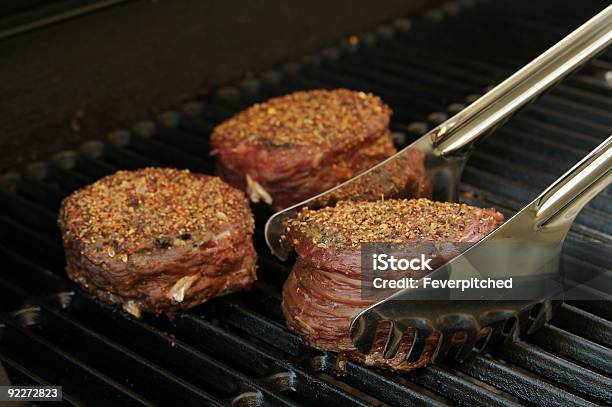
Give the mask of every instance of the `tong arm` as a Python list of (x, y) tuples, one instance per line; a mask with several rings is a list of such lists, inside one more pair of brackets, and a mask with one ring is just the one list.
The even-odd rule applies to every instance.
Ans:
[(612, 42), (612, 4), (525, 66), (464, 109), (435, 129), (432, 138), (438, 154), (445, 157), (466, 150), (476, 141), (502, 123), (516, 111), (594, 56), (606, 47)]
[(568, 229), (580, 210), (598, 193), (608, 186), (612, 181), (612, 135), (586, 157), (561, 177), (539, 197), (536, 207), (536, 228), (555, 229)]

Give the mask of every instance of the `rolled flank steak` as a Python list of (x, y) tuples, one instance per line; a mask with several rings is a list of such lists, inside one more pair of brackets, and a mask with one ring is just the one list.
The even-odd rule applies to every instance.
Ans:
[(426, 365), (436, 348), (438, 336), (434, 333), (428, 339), (425, 351), (419, 360), (411, 363), (406, 360), (412, 340), (411, 332), (407, 332), (396, 356), (389, 359), (383, 358), (382, 351), (386, 338), (383, 330), (379, 331), (372, 354), (364, 355), (355, 349), (349, 337), (349, 328), (352, 318), (361, 311), (377, 301), (361, 294), (360, 243), (461, 242), (476, 242), (497, 228), (503, 221), (503, 215), (493, 209), (484, 209), (456, 203), (434, 202), (427, 199), (393, 199), (370, 202), (341, 201), (334, 207), (328, 207), (317, 210), (303, 209), (297, 217), (286, 224), (285, 241), (293, 247), (299, 256), (283, 289), (282, 309), (289, 328), (303, 337), (307, 343), (319, 349), (340, 352), (363, 364), (396, 371), (407, 371)]
[(110, 304), (117, 305), (138, 318), (144, 312), (173, 314), (177, 310), (193, 307), (211, 298), (249, 288), (256, 279), (256, 255), (252, 241), (254, 222), (247, 200), (243, 193), (226, 184), (218, 178), (170, 168), (147, 168), (135, 171), (119, 171), (75, 192), (64, 200), (60, 209), (59, 222), (66, 254), (68, 276), (94, 296)]
[(257, 202), (262, 201), (276, 209), (288, 207), (327, 190), (375, 165), (395, 153), (389, 128), (391, 109), (378, 97), (368, 93), (339, 89), (295, 92), (251, 107), (219, 125), (214, 131), (211, 137), (219, 175), (230, 184), (246, 191), (252, 201)]

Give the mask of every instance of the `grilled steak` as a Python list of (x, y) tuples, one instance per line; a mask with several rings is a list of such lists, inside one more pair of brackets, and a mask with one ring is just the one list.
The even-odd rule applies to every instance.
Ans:
[(386, 337), (383, 331), (377, 339), (373, 354), (364, 355), (356, 351), (348, 335), (350, 322), (356, 314), (376, 302), (361, 296), (361, 271), (360, 244), (368, 242), (475, 242), (497, 228), (503, 222), (503, 216), (494, 209), (482, 209), (462, 204), (435, 202), (425, 199), (394, 199), (385, 201), (365, 202), (340, 201), (336, 206), (312, 211), (305, 209), (286, 225), (285, 241), (294, 247), (298, 255), (297, 261), (283, 289), (282, 309), (289, 328), (302, 336), (310, 345), (320, 349), (342, 352), (361, 363), (397, 371), (407, 371), (427, 364), (437, 344), (436, 333), (430, 337), (424, 355), (415, 363), (405, 361), (411, 340), (409, 332), (397, 355), (391, 359), (383, 359), (382, 352)]
[(139, 318), (141, 311), (172, 314), (176, 310), (190, 308), (214, 297), (249, 288), (256, 278), (256, 255), (252, 241), (254, 222), (248, 203), (243, 193), (222, 182), (219, 178), (167, 168), (148, 168), (136, 171), (120, 171), (74, 193), (63, 201), (59, 217), (59, 225), (62, 232), (69, 277), (95, 296), (108, 303), (122, 306), (128, 312)]
[(233, 186), (246, 190), (252, 201), (257, 202), (261, 200), (276, 209), (285, 208), (333, 187), (367, 169), (395, 153), (389, 128), (391, 109), (374, 95), (342, 89), (332, 91), (322, 90), (298, 92), (255, 105), (219, 125), (214, 131), (211, 137), (219, 175)]

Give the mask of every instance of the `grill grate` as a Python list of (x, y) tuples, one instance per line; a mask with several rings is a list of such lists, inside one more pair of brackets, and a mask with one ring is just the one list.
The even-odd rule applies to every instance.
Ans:
[[(170, 321), (147, 316), (137, 321), (92, 299), (70, 284), (63, 271), (63, 252), (55, 221), (61, 199), (71, 191), (119, 169), (131, 169), (152, 165), (165, 165), (213, 173), (208, 135), (216, 123), (254, 102), (300, 89), (346, 87), (375, 92), (394, 108), (393, 127), (398, 145), (406, 145), (537, 55), (603, 7), (607, 2), (582, 1), (579, 10), (571, 1), (463, 2), (443, 7), (413, 21), (399, 20), (348, 42), (216, 92), (126, 131), (113, 132), (103, 141), (88, 142), (77, 151), (62, 152), (49, 162), (30, 165), (23, 174), (11, 173), (3, 176), (0, 192), (0, 252), (4, 266), (0, 276), (0, 359), (14, 382), (26, 384), (62, 384), (67, 405), (254, 405), (454, 405), (509, 406), (530, 403), (542, 406), (612, 404), (612, 297), (602, 293), (605, 301), (563, 304), (555, 320), (524, 341), (475, 357), (462, 364), (451, 362), (400, 375), (382, 372), (348, 362), (345, 374), (336, 375), (336, 355), (311, 349), (285, 328), (280, 311), (281, 287), (290, 267), (271, 258), (263, 240), (262, 226), (269, 213), (257, 207), (256, 247), (260, 255), (259, 280), (251, 291), (213, 300)], [(605, 138), (612, 127), (612, 94), (603, 74), (612, 70), (612, 52), (606, 52), (521, 113), (481, 144), (470, 160), (463, 177), (464, 199), (472, 204), (495, 206), (507, 215), (512, 214)], [(612, 192), (609, 187), (583, 210), (569, 236), (562, 260), (567, 271), (582, 276), (605, 269), (610, 277), (610, 253), (580, 244), (584, 239), (612, 243)]]

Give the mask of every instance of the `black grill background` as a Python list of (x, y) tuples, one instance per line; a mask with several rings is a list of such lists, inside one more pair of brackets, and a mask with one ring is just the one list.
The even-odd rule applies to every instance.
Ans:
[[(180, 111), (168, 112), (151, 121), (140, 122), (131, 130), (111, 133), (102, 141), (88, 143), (77, 151), (64, 151), (48, 162), (32, 164), (23, 174), (4, 174), (0, 194), (0, 254), (3, 260), (0, 281), (0, 360), (15, 382), (27, 384), (63, 384), (67, 405), (252, 405), (256, 404), (365, 405), (513, 405), (529, 403), (541, 405), (612, 404), (612, 302), (608, 293), (606, 301), (564, 304), (553, 321), (527, 340), (474, 357), (461, 365), (451, 361), (407, 374), (386, 373), (349, 363), (343, 376), (335, 376), (336, 355), (308, 348), (285, 328), (280, 310), (280, 290), (290, 268), (274, 260), (265, 246), (261, 227), (269, 213), (257, 207), (256, 246), (260, 254), (259, 280), (251, 291), (213, 300), (170, 321), (148, 316), (139, 321), (107, 307), (83, 294), (65, 278), (63, 252), (55, 221), (61, 199), (70, 192), (116, 170), (163, 164), (212, 174), (208, 135), (216, 123), (254, 102), (299, 89), (345, 87), (375, 92), (394, 108), (393, 128), (399, 145), (407, 144), (537, 55), (608, 4), (595, 1), (502, 1), (489, 3), (464, 1), (436, 10), (411, 22), (403, 19), (349, 41), (186, 104)], [(612, 52), (606, 52), (521, 113), (481, 144), (471, 158), (463, 176), (464, 199), (472, 204), (496, 207), (509, 216), (608, 136), (612, 127), (612, 94), (603, 74), (612, 70)], [(579, 243), (587, 239), (612, 244), (612, 195), (609, 187), (582, 211), (569, 237), (563, 259), (565, 269), (579, 276), (610, 269), (609, 252)]]

